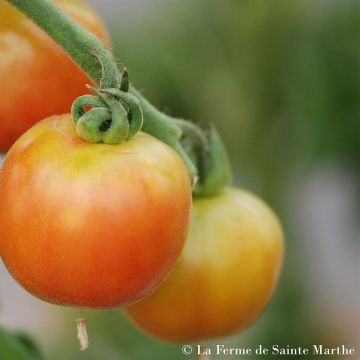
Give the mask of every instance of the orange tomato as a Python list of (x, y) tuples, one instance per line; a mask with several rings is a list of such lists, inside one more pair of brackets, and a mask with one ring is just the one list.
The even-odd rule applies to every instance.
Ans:
[(183, 252), (172, 273), (156, 291), (140, 301), (127, 308), (127, 313), (140, 327), (153, 336), (167, 341), (186, 342), (224, 336), (245, 328), (259, 316), (270, 299), (277, 282), (282, 260), (283, 248), (283, 233), (278, 220), (269, 207), (252, 194), (231, 188), (227, 188), (218, 196), (195, 200), (188, 239)]
[[(79, 96), (88, 92), (85, 87), (85, 83), (92, 83), (89, 78), (49, 36), (29, 19), (5, 1), (0, 0), (0, 91), (3, 95), (0, 104), (0, 121), (1, 125), (0, 138), (0, 152), (6, 152), (19, 136), (38, 121), (55, 114), (68, 113), (74, 100)], [(81, 0), (55, 0), (56, 4), (77, 21), (104, 41), (108, 42), (105, 28), (95, 12)]]
[(37, 124), (20, 137), (7, 154), (0, 176), (0, 254), (8, 270), (19, 283), (32, 294), (49, 302), (66, 305), (95, 308), (108, 308), (119, 307), (142, 297), (158, 286), (174, 265), (182, 249), (187, 233), (191, 202), (191, 187), (186, 169), (181, 159), (174, 150), (150, 135), (140, 132), (130, 140), (118, 145), (94, 144), (85, 143), (76, 134), (71, 115), (52, 116)]

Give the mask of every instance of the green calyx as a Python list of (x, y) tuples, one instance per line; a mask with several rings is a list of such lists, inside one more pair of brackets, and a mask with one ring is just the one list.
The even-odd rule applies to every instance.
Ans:
[(74, 101), (71, 111), (78, 135), (87, 142), (94, 143), (117, 144), (130, 139), (141, 130), (155, 137), (174, 149), (181, 156), (188, 171), (193, 187), (193, 195), (199, 197), (214, 196), (230, 183), (230, 168), (225, 148), (219, 136), (214, 127), (205, 132), (193, 123), (183, 120), (170, 117), (160, 112), (145, 99), (129, 82), (128, 72), (125, 68), (121, 77), (112, 53), (102, 44), (100, 40), (82, 27), (59, 9), (51, 0), (6, 0), (30, 18), (54, 39), (100, 88), (87, 87), (95, 94), (81, 96)]
[(204, 197), (213, 196), (219, 194), (223, 188), (227, 186), (231, 181), (231, 169), (230, 164), (225, 147), (219, 135), (214, 126), (211, 126), (206, 135), (207, 146), (202, 150), (206, 152), (198, 157), (198, 165), (200, 173), (199, 181), (196, 187), (194, 188), (193, 193), (195, 197)]
[[(81, 96), (74, 101), (71, 111), (78, 135), (85, 141), (92, 143), (118, 144), (133, 137), (142, 128), (143, 122), (143, 115), (140, 102), (135, 95), (127, 92), (128, 84), (124, 90), (114, 88), (104, 89), (98, 89), (88, 86), (97, 96), (87, 95)], [(120, 84), (128, 83), (126, 71), (126, 80)]]

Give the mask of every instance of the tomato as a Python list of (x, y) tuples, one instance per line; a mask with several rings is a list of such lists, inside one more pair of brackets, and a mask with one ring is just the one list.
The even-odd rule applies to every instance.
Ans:
[(49, 302), (65, 305), (95, 308), (108, 308), (119, 307), (142, 297), (158, 286), (174, 265), (181, 251), (186, 238), (191, 206), (191, 187), (186, 169), (181, 159), (174, 150), (150, 135), (140, 132), (130, 140), (118, 145), (94, 144), (86, 143), (77, 136), (71, 115), (52, 116), (38, 123), (17, 140), (6, 156), (0, 176), (0, 254), (8, 270), (19, 283), (32, 294)]
[[(87, 92), (84, 84), (92, 82), (87, 76), (53, 40), (42, 30), (23, 14), (3, 0), (0, 0), (0, 91), (3, 95), (0, 104), (0, 121), (1, 125), (0, 138), (0, 152), (6, 152), (17, 138), (36, 122), (55, 114), (61, 114), (69, 112), (72, 102), (79, 96)], [(108, 42), (104, 26), (94, 11), (81, 0), (58, 0), (54, 2), (76, 20), (106, 42)]]
[(150, 334), (160, 339), (184, 343), (192, 341), (224, 336), (244, 328), (253, 322), (264, 309), (272, 294), (277, 281), (282, 261), (283, 247), (283, 236), (281, 227), (274, 213), (260, 200), (252, 194), (232, 188), (226, 188), (219, 196), (197, 199), (194, 204), (189, 236), (181, 257), (168, 279), (151, 295), (127, 308), (127, 313), (140, 327)]

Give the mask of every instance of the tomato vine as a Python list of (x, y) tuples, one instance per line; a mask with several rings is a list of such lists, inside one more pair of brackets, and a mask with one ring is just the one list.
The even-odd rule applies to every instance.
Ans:
[[(103, 45), (101, 41), (74, 21), (51, 2), (46, 0), (7, 0), (13, 5), (23, 12), (52, 37), (90, 77), (100, 87), (93, 90), (95, 96), (87, 95), (76, 99), (72, 108), (72, 115), (77, 127), (77, 132), (80, 137), (89, 142), (102, 142), (110, 144), (120, 143), (134, 136), (140, 129), (157, 138), (173, 148), (182, 157), (193, 183), (193, 195), (199, 197), (216, 195), (230, 182), (230, 168), (225, 148), (215, 128), (211, 127), (209, 131), (204, 131), (191, 122), (171, 117), (159, 111), (144, 98), (142, 94), (129, 83), (127, 71), (119, 72), (113, 54)], [(88, 106), (92, 107), (87, 112), (83, 109)]]

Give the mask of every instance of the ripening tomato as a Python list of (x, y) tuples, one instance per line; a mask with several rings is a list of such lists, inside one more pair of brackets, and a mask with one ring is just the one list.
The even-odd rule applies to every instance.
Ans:
[[(0, 0), (0, 91), (3, 95), (0, 104), (0, 121), (1, 125), (0, 138), (0, 152), (6, 152), (17, 138), (35, 123), (51, 115), (67, 113), (70, 109), (73, 101), (79, 96), (87, 92), (84, 84), (92, 82), (87, 76), (53, 40), (42, 30), (23, 14), (5, 1)], [(81, 0), (55, 0), (56, 4), (69, 15), (108, 44), (105, 28), (95, 12)]]
[(186, 169), (181, 159), (174, 150), (150, 135), (140, 132), (130, 140), (118, 145), (94, 144), (85, 143), (76, 134), (71, 115), (54, 116), (38, 123), (17, 140), (6, 156), (0, 175), (0, 254), (9, 271), (18, 282), (33, 295), (49, 302), (65, 305), (95, 308), (108, 308), (119, 307), (142, 297), (158, 286), (172, 268), (180, 253), (186, 238), (191, 206), (191, 187)]
[(227, 188), (218, 196), (194, 200), (192, 221), (188, 238), (182, 254), (172, 273), (156, 291), (140, 301), (127, 308), (128, 315), (145, 331), (160, 339), (178, 342), (186, 342), (224, 336), (245, 328), (259, 316), (270, 299), (277, 281), (282, 261), (283, 247), (283, 236), (281, 227), (274, 213), (261, 200), (249, 193), (231, 188)]

